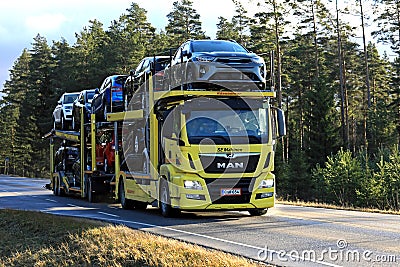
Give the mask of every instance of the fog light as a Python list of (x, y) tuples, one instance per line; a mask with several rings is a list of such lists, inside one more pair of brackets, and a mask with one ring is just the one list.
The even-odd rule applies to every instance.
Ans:
[(266, 193), (259, 193), (256, 195), (256, 199), (260, 199), (269, 198), (273, 196), (275, 194), (272, 192), (268, 192)]
[(199, 200), (205, 200), (205, 196), (204, 195), (196, 194), (186, 194), (186, 198), (188, 199)]
[(203, 77), (206, 73), (206, 69), (205, 66), (200, 66), (199, 71), (199, 77)]
[(274, 180), (272, 179), (265, 179), (267, 180), (262, 180), (258, 188), (260, 189), (263, 188), (270, 188), (274, 186)]

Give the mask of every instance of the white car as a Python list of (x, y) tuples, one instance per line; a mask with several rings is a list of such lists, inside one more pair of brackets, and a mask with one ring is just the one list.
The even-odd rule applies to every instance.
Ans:
[(72, 109), (74, 100), (79, 96), (79, 92), (76, 92), (72, 93), (64, 93), (59, 100), (53, 112), (53, 121), (54, 129), (68, 130), (68, 125), (71, 125), (72, 119)]

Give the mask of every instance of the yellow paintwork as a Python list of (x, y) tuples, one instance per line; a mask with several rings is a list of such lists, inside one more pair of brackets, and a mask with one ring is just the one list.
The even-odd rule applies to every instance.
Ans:
[[(165, 138), (161, 140), (166, 158), (166, 164), (161, 165), (158, 171), (158, 167), (159, 139), (158, 122), (153, 109), (154, 102), (163, 98), (178, 99), (183, 96), (232, 97), (261, 98), (272, 98), (276, 96), (275, 92), (240, 92), (218, 91), (187, 91), (183, 90), (169, 91), (161, 91), (153, 92), (150, 79), (149, 93), (150, 111), (149, 117), (150, 121), (150, 176), (147, 178), (151, 180), (148, 185), (141, 185), (136, 183), (134, 179), (127, 179), (127, 174), (122, 171), (116, 176), (120, 179), (124, 179), (126, 190), (126, 196), (128, 199), (151, 202), (155, 200), (159, 199), (159, 192), (160, 178), (163, 177), (169, 181), (169, 189), (172, 206), (183, 210), (219, 210), (224, 209), (235, 210), (260, 208), (261, 209), (273, 207), (275, 202), (275, 186), (268, 188), (258, 189), (260, 182), (264, 179), (276, 179), (272, 172), (274, 168), (273, 160), (274, 156), (271, 128), (269, 126), (269, 132), (270, 139), (267, 144), (229, 145), (195, 145), (179, 146), (176, 140)], [(227, 153), (232, 150), (236, 152), (245, 153), (260, 153), (259, 163), (254, 173), (247, 173), (243, 174), (233, 173), (218, 174), (208, 173), (204, 171), (200, 162), (199, 154), (204, 153)], [(250, 202), (245, 204), (212, 204), (207, 187), (203, 178), (242, 178), (240, 177), (255, 178), (254, 188), (251, 197)], [(199, 181), (202, 185), (202, 190), (185, 189), (183, 185), (184, 180), (188, 180)], [(205, 196), (205, 200), (195, 200), (186, 198), (186, 194), (199, 194)], [(255, 199), (256, 193), (269, 193), (273, 193), (273, 196), (263, 199)], [(185, 127), (183, 127), (181, 132), (183, 141), (188, 144)], [(115, 118), (123, 118), (127, 116), (126, 112), (121, 114), (115, 115)], [(195, 169), (190, 166), (188, 156), (190, 153)], [(132, 175), (137, 179), (142, 179), (141, 175)], [(184, 115), (182, 114), (180, 119), (184, 121)], [(264, 164), (267, 159), (269, 159), (268, 164)]]

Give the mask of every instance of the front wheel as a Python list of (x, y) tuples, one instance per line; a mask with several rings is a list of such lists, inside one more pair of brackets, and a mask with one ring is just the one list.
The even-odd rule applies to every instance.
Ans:
[(178, 215), (180, 210), (172, 208), (170, 198), (168, 183), (165, 179), (161, 179), (160, 194), (160, 204), (161, 214), (165, 217), (173, 217)]

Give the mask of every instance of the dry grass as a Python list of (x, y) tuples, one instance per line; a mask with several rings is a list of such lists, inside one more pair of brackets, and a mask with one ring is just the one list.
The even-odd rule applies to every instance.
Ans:
[(313, 207), (321, 208), (334, 209), (345, 210), (358, 211), (376, 213), (389, 214), (400, 215), (400, 211), (388, 210), (381, 210), (373, 208), (363, 208), (347, 206), (339, 206), (331, 204), (323, 203), (310, 202), (298, 201), (293, 201), (277, 200), (276, 202), (277, 204), (292, 205), (298, 206)]
[(245, 259), (217, 251), (207, 249), (197, 246), (130, 229), (123, 226), (114, 226), (92, 221), (69, 218), (64, 218), (40, 213), (5, 210), (0, 210), (0, 266), (130, 266), (211, 266), (233, 266), (260, 266)]

